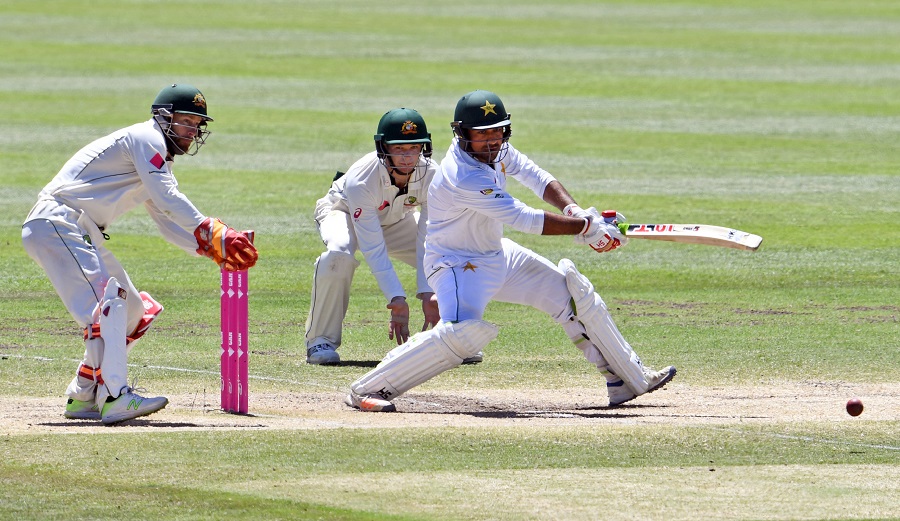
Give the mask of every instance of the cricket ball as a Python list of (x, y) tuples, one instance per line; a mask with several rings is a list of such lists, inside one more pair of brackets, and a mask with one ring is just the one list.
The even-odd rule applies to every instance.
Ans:
[(846, 407), (847, 413), (852, 416), (859, 416), (863, 411), (864, 407), (862, 401), (858, 398), (853, 398), (847, 401)]

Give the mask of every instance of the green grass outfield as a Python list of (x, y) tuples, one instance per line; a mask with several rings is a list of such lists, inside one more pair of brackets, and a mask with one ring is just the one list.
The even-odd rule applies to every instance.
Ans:
[[(0, 519), (320, 519), (324, 520), (725, 519), (769, 520), (900, 519), (900, 5), (889, 0), (513, 2), (105, 1), (5, 1), (0, 9), (0, 400)], [(313, 265), (321, 246), (310, 215), (334, 173), (370, 150), (378, 117), (397, 105), (417, 108), (427, 121), (438, 161), (447, 149), (455, 100), (477, 87), (496, 91), (512, 115), (514, 145), (561, 179), (582, 205), (618, 209), (633, 222), (692, 222), (733, 226), (765, 237), (757, 253), (643, 240), (601, 257), (567, 239), (508, 234), (554, 261), (568, 256), (595, 282), (621, 329), (650, 366), (676, 364), (680, 374), (669, 387), (619, 410), (607, 409), (599, 377), (550, 319), (528, 308), (492, 303), (486, 318), (502, 328), (482, 364), (444, 374), (409, 393), (420, 402), (445, 404), (434, 412), (410, 412), (415, 402), (398, 402), (398, 415), (365, 415), (340, 406), (340, 393), (388, 350), (383, 298), (364, 263), (356, 274), (341, 356), (358, 363), (329, 368), (306, 366), (302, 337)], [(20, 226), (38, 192), (78, 148), (99, 136), (149, 117), (149, 103), (168, 82), (194, 83), (208, 98), (213, 133), (199, 155), (177, 159), (179, 186), (204, 213), (256, 231), (261, 260), (251, 273), (251, 417), (234, 417), (214, 411), (218, 400), (218, 271), (209, 260), (192, 258), (164, 242), (142, 210), (115, 223), (110, 245), (137, 284), (163, 302), (167, 309), (129, 359), (140, 386), (173, 399), (168, 409), (147, 418), (108, 428), (63, 420), (63, 392), (82, 354), (80, 334), (46, 278), (20, 247)], [(852, 395), (861, 395), (867, 410), (856, 419), (841, 411)], [(513, 182), (512, 192), (538, 207), (540, 200)]]

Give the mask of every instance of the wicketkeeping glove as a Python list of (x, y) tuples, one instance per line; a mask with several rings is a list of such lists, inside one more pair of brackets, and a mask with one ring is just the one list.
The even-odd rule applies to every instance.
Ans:
[(232, 271), (245, 270), (255, 265), (258, 258), (258, 251), (247, 236), (229, 227), (218, 218), (207, 218), (195, 229), (194, 234), (199, 246), (196, 252), (210, 258), (225, 270)]
[(620, 216), (623, 222), (625, 217), (612, 210), (604, 211), (602, 215), (593, 207), (582, 211), (587, 214), (585, 228), (581, 233), (575, 236), (575, 242), (579, 244), (586, 244), (599, 253), (611, 251), (626, 244), (628, 240), (617, 225)]

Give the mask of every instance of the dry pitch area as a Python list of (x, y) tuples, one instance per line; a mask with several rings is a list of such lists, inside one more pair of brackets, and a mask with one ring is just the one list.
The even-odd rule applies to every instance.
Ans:
[[(696, 425), (738, 426), (810, 421), (883, 421), (900, 419), (900, 385), (867, 385), (836, 382), (798, 382), (745, 387), (695, 387), (678, 383), (677, 379), (665, 388), (617, 408), (606, 408), (606, 399), (596, 390), (575, 389), (568, 391), (479, 391), (468, 393), (447, 393), (411, 392), (395, 401), (397, 413), (364, 413), (343, 405), (341, 391), (311, 393), (251, 394), (250, 416), (225, 414), (218, 409), (218, 395), (169, 395), (170, 406), (156, 414), (108, 427), (94, 421), (67, 420), (62, 416), (64, 399), (60, 397), (29, 398), (0, 396), (5, 421), (0, 422), (0, 434), (157, 431), (164, 430), (388, 428), (411, 427), (484, 427), (526, 426), (547, 427), (662, 424), (687, 426)], [(853, 396), (862, 398), (866, 409), (860, 417), (850, 417), (844, 409), (846, 401)]]
[[(836, 450), (863, 453), (874, 448), (900, 454), (900, 443), (868, 444), (863, 437), (850, 442), (821, 435), (786, 435), (794, 421), (821, 425), (896, 421), (900, 412), (900, 386), (811, 381), (740, 387), (694, 387), (674, 381), (663, 389), (618, 408), (606, 408), (606, 400), (597, 390), (529, 391), (412, 392), (396, 400), (399, 413), (363, 413), (345, 406), (339, 389), (311, 393), (251, 394), (251, 416), (229, 415), (218, 410), (218, 396), (170, 395), (170, 406), (156, 414), (113, 426), (63, 419), (63, 397), (0, 398), (4, 413), (0, 436), (88, 433), (240, 432), (283, 431), (327, 431), (342, 429), (438, 428), (506, 428), (528, 432), (573, 428), (598, 429), (627, 426), (658, 428), (702, 426), (738, 435), (771, 436), (772, 440), (823, 444)], [(608, 520), (668, 519), (672, 521), (707, 519), (892, 519), (898, 507), (895, 484), (900, 482), (900, 467), (888, 465), (773, 464), (763, 465), (665, 467), (664, 472), (648, 472), (644, 467), (521, 469), (474, 469), (461, 481), (459, 471), (400, 473), (388, 495), (348, 494), (352, 490), (376, 490), (384, 484), (384, 473), (273, 473), (272, 478), (221, 484), (225, 491), (248, 496), (305, 501), (308, 489), (333, 491), (314, 500), (325, 507), (401, 515), (415, 512), (422, 518), (516, 520), (567, 519), (577, 521), (598, 519), (598, 511)], [(866, 408), (860, 417), (850, 417), (844, 409), (847, 398), (861, 396)], [(609, 497), (621, 499), (611, 510)], [(491, 515), (482, 509), (489, 501)], [(486, 497), (485, 489), (499, 492)]]

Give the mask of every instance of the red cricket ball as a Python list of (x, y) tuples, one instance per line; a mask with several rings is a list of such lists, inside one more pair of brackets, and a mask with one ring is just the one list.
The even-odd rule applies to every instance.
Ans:
[(858, 398), (853, 398), (847, 401), (846, 407), (847, 413), (852, 416), (859, 416), (863, 411), (864, 407), (862, 401)]

